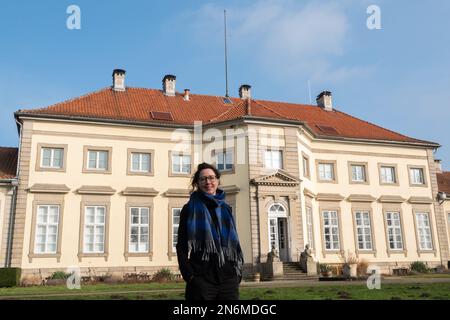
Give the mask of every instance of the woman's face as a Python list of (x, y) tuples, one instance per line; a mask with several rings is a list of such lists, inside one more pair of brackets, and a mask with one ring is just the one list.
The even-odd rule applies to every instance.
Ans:
[(211, 169), (202, 169), (200, 173), (198, 182), (198, 186), (200, 190), (206, 193), (213, 195), (215, 195), (218, 187), (219, 181), (216, 176), (213, 170)]

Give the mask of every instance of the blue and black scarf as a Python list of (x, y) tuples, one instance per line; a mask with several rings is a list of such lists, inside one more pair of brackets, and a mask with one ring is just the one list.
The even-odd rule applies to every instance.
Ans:
[[(217, 189), (216, 195), (211, 195), (201, 191), (192, 192), (188, 205), (187, 229), (188, 247), (189, 252), (203, 251), (202, 260), (208, 261), (211, 254), (216, 254), (219, 262), (219, 267), (223, 266), (226, 260), (235, 262), (235, 268), (238, 275), (241, 276), (243, 261), (243, 257), (235, 224), (230, 208), (225, 202), (225, 191)], [(208, 206), (214, 208), (215, 220), (215, 224), (208, 209)]]

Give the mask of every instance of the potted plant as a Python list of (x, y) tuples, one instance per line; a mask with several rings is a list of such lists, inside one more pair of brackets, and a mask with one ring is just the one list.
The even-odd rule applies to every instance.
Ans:
[(341, 256), (344, 262), (343, 269), (344, 276), (351, 277), (357, 277), (357, 273), (358, 259), (349, 250), (347, 254), (346, 255), (344, 251), (342, 253), (341, 251)]
[(62, 271), (55, 271), (51, 276), (46, 279), (46, 284), (49, 285), (60, 285), (66, 283), (68, 278), (73, 274), (71, 273), (66, 273)]
[(320, 273), (321, 273), (323, 277), (331, 277), (332, 275), (332, 267), (329, 265), (324, 263), (320, 263), (319, 266)]

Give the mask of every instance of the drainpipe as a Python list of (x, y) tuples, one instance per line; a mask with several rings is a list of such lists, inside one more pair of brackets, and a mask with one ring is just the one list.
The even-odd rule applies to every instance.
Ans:
[(12, 202), (11, 207), (10, 216), (8, 228), (7, 241), (6, 257), (5, 262), (5, 267), (11, 267), (14, 230), (16, 210), (16, 204), (17, 194), (19, 182), (20, 162), (21, 154), (22, 132), (22, 123), (15, 118), (16, 124), (18, 125), (19, 133), (19, 139), (18, 156), (16, 172), (16, 178), (10, 180), (11, 184), (13, 188)]
[(9, 221), (8, 230), (7, 247), (6, 252), (5, 267), (9, 268), (11, 267), (12, 255), (13, 238), (14, 232), (15, 213), (16, 211), (16, 202), (17, 194), (18, 180), (13, 178), (10, 182), (13, 188), (12, 201), (10, 212), (10, 217)]

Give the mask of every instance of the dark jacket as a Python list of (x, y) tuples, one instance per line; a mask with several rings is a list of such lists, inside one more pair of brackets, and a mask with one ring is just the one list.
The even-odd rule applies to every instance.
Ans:
[[(183, 278), (186, 282), (189, 282), (193, 276), (201, 276), (206, 280), (214, 284), (218, 284), (237, 276), (235, 268), (235, 262), (226, 260), (224, 265), (220, 268), (217, 256), (211, 253), (208, 261), (202, 260), (203, 251), (191, 252), (190, 257), (188, 251), (187, 222), (189, 206), (185, 204), (180, 214), (180, 219), (178, 231), (178, 239), (176, 247), (179, 267)], [(217, 220), (214, 210), (216, 204), (205, 196), (204, 200), (212, 219), (213, 223), (216, 224)], [(231, 213), (231, 207), (226, 204)], [(240, 276), (239, 281), (242, 280)]]

